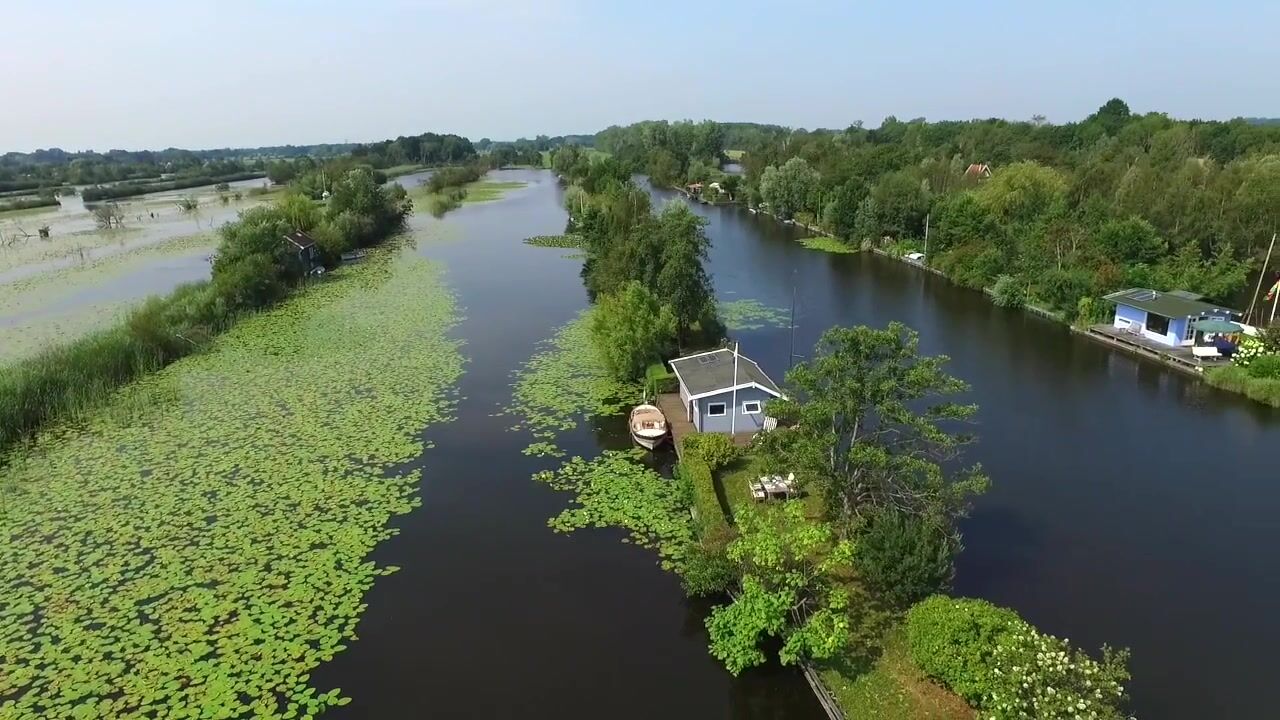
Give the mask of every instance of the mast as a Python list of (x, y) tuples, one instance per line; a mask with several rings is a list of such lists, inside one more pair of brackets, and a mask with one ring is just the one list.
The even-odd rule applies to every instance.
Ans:
[(793, 272), (793, 288), (790, 312), (789, 362), (788, 369), (790, 370), (794, 364), (795, 317), (796, 303), (796, 287)]
[[(1266, 278), (1266, 274), (1269, 261), (1277, 239), (1277, 233), (1273, 232), (1273, 236), (1261, 271), (1255, 292), (1245, 316), (1245, 321), (1248, 322), (1253, 314), (1260, 292), (1263, 283)], [(1259, 308), (1259, 318), (1260, 320), (1262, 310), (1263, 309)], [(1273, 320), (1274, 318), (1274, 307), (1273, 309)]]
[(736, 433), (736, 422), (737, 404), (736, 400), (738, 380), (738, 343), (735, 342), (733, 353), (734, 366), (733, 377), (732, 405), (731, 418), (731, 436)]

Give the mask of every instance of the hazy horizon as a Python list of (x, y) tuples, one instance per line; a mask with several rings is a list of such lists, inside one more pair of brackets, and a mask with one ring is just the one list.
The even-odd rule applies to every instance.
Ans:
[(218, 4), (178, 5), (148, 1), (106, 6), (73, 0), (56, 7), (19, 0), (0, 29), (0, 56), (6, 67), (6, 113), (0, 117), (0, 153), (58, 147), (68, 151), (191, 149), (368, 142), (431, 131), (498, 140), (595, 132), (608, 126), (649, 119), (757, 122), (808, 128), (843, 128), (858, 120), (874, 128), (887, 116), (952, 120), (998, 117), (1021, 121), (1040, 113), (1056, 124), (1082, 119), (1111, 97), (1121, 97), (1138, 113), (1159, 111), (1184, 120), (1280, 116), (1280, 75), (1265, 71), (1280, 64), (1280, 51), (1266, 34), (1280, 23), (1280, 6), (1246, 1), (1208, 8), (1203, 3), (1138, 1), (1126, 7), (1088, 0), (1062, 8), (1031, 7), (1001, 0), (976, 9), (929, 1), (909, 7), (860, 7), (801, 0), (780, 9), (752, 0), (716, 6), (653, 2), (638, 6), (600, 7), (577, 0), (547, 0), (536, 7), (502, 0), (373, 1), (357, 9), (287, 2), (264, 8), (243, 0)]

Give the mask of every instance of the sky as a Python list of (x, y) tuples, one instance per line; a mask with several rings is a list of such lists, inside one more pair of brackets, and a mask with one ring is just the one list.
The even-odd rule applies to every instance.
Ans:
[(1045, 115), (1051, 123), (1079, 120), (1112, 97), (1121, 97), (1137, 112), (1160, 111), (1182, 119), (1280, 115), (1280, 3), (1274, 0), (1005, 2), (922, 0), (612, 2), (603, 0), (314, 0), (120, 1), (114, 2), (6, 0), (0, 12), (0, 151), (233, 147), (375, 140), (431, 131), (501, 139), (588, 132), (645, 119), (751, 121), (807, 128), (879, 124), (885, 116), (936, 120)]

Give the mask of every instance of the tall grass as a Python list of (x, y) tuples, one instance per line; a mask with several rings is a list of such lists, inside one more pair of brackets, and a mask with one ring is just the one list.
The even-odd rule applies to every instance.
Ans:
[(1254, 400), (1280, 408), (1280, 379), (1274, 378), (1252, 377), (1246, 368), (1233, 365), (1225, 367), (1207, 369), (1204, 374), (1206, 381), (1216, 387), (1245, 395)]
[(5, 202), (0, 201), (0, 212), (15, 210), (20, 210), (44, 207), (58, 206), (60, 203), (57, 199), (51, 196), (43, 196), (39, 197), (23, 197)]

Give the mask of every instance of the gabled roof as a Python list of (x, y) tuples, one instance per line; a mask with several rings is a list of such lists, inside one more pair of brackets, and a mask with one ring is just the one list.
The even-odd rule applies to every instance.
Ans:
[(727, 348), (688, 356), (669, 361), (681, 384), (689, 393), (691, 400), (737, 389), (756, 387), (776, 397), (783, 397), (783, 393), (755, 362), (739, 353), (737, 357), (736, 385), (735, 386), (734, 353)]
[(1104, 296), (1104, 299), (1123, 305), (1133, 307), (1166, 317), (1173, 318), (1195, 317), (1212, 313), (1241, 315), (1240, 311), (1211, 303), (1202, 301), (1200, 296), (1188, 291), (1177, 290), (1169, 292), (1163, 292), (1145, 288), (1130, 288)]
[(306, 233), (301, 231), (296, 231), (285, 235), (283, 239), (290, 243), (300, 250), (309, 248), (315, 245), (315, 240)]

